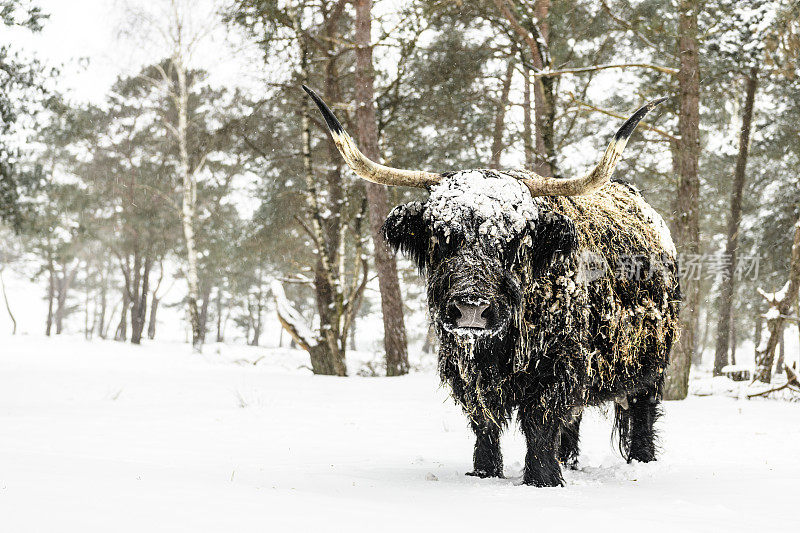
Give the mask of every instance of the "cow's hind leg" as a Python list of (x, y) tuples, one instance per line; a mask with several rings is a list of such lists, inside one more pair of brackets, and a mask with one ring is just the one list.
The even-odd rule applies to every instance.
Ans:
[(627, 395), (627, 405), (616, 403), (615, 408), (615, 424), (620, 440), (620, 451), (628, 462), (634, 461), (649, 462), (656, 460), (656, 434), (654, 428), (654, 424), (661, 414), (660, 404), (661, 398), (660, 386), (654, 384), (632, 394)]
[(579, 451), (579, 433), (582, 415), (582, 412), (576, 412), (571, 420), (561, 431), (558, 453), (558, 459), (561, 464), (574, 470), (577, 466)]
[(474, 461), (474, 470), (466, 474), (483, 478), (490, 477), (503, 477), (503, 463), (500, 445), (500, 428), (495, 424), (489, 421), (483, 422), (479, 422), (471, 421), (471, 426), (476, 436), (476, 440), (473, 459)]

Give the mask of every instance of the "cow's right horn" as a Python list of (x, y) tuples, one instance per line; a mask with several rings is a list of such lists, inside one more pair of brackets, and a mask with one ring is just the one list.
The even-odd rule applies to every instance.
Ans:
[(329, 129), (333, 140), (348, 166), (360, 177), (368, 181), (384, 185), (418, 187), (427, 189), (440, 182), (442, 175), (435, 173), (391, 168), (372, 161), (359, 151), (352, 139), (329, 108), (317, 94), (307, 86), (301, 86), (317, 105), (325, 120)]
[(626, 120), (617, 132), (596, 167), (590, 172), (582, 177), (562, 179), (541, 176), (529, 170), (524, 172), (529, 176), (521, 179), (527, 186), (533, 196), (568, 196), (588, 194), (597, 190), (610, 180), (613, 170), (620, 159), (628, 139), (632, 134), (636, 127), (648, 112), (668, 98), (660, 98), (649, 102), (640, 108)]

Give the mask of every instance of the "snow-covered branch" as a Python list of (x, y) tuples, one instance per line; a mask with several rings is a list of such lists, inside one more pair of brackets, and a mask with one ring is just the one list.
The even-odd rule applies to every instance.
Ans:
[(284, 328), (304, 350), (310, 351), (312, 346), (316, 346), (315, 336), (312, 330), (305, 324), (305, 320), (288, 299), (285, 294), (283, 287), (280, 281), (274, 280), (270, 286), (276, 305), (276, 309), (279, 321)]

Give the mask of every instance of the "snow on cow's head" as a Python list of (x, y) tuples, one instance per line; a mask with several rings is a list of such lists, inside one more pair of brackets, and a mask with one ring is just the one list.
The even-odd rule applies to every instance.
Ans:
[(384, 225), (384, 233), (389, 244), (408, 255), (428, 278), (428, 292), (431, 315), (443, 329), (456, 333), (495, 334), (505, 329), (521, 298), (519, 263), (524, 258), (534, 275), (539, 276), (557, 259), (570, 253), (576, 245), (575, 229), (572, 221), (560, 214), (552, 212), (545, 201), (532, 197), (526, 186), (509, 174), (491, 170), (468, 170), (445, 174), (441, 182), (433, 187), (428, 201), (410, 203), (396, 207), (389, 215)]

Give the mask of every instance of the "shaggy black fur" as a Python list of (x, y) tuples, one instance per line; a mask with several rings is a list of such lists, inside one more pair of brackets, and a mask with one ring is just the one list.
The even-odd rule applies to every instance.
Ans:
[[(527, 443), (524, 483), (539, 486), (562, 486), (561, 465), (575, 467), (579, 451), (579, 428), (583, 407), (626, 397), (627, 409), (617, 406), (616, 424), (622, 454), (629, 460), (650, 461), (655, 460), (654, 423), (658, 416), (663, 377), (674, 335), (680, 297), (676, 260), (632, 230), (616, 227), (613, 221), (592, 230), (611, 265), (619, 254), (663, 257), (663, 272), (644, 279), (614, 279), (609, 275), (597, 282), (580, 282), (579, 231), (567, 212), (583, 209), (578, 200), (538, 198), (539, 214), (522, 232), (498, 249), (497, 242), (479, 236), (480, 218), (461, 220), (450, 227), (426, 218), (425, 204), (417, 202), (395, 208), (383, 226), (387, 242), (413, 259), (427, 278), (429, 309), (440, 339), (439, 372), (468, 416), (476, 437), (473, 476), (503, 477), (503, 464), (498, 441), (515, 409)], [(455, 326), (453, 302), (479, 300), (491, 303), (485, 314), (487, 330), (478, 332), (464, 331)], [(636, 209), (636, 190), (613, 182), (613, 193)], [(632, 332), (640, 334), (635, 343), (630, 339)]]
[(500, 448), (500, 428), (493, 424), (479, 424), (473, 421), (471, 426), (476, 436), (476, 441), (473, 459), (474, 463), (474, 470), (466, 475), (485, 478), (486, 477), (503, 477), (503, 467), (502, 456)]
[(656, 460), (657, 444), (657, 437), (654, 427), (655, 422), (661, 415), (660, 403), (662, 382), (658, 383), (627, 396), (627, 409), (619, 404), (615, 404), (615, 430), (618, 434), (620, 452), (628, 462), (635, 460), (642, 462), (650, 462)]
[(576, 468), (579, 454), (579, 434), (582, 415), (582, 411), (573, 415), (573, 419), (563, 428), (560, 437), (558, 453), (558, 460), (561, 464), (570, 468)]

